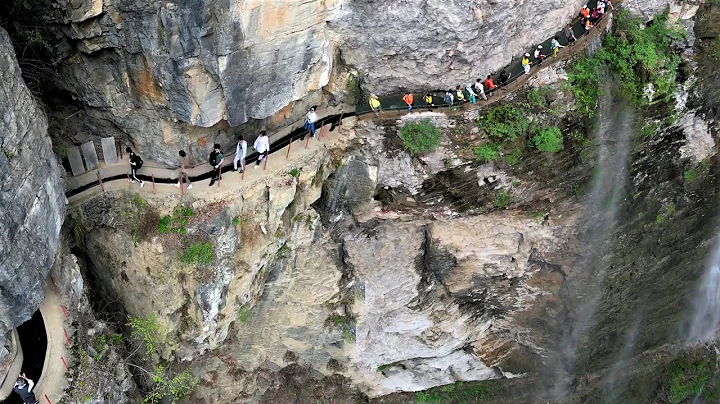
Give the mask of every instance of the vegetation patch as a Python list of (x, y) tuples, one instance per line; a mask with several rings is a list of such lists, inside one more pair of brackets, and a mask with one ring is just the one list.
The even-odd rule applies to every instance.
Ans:
[(538, 133), (533, 136), (532, 141), (535, 147), (540, 151), (544, 152), (555, 153), (563, 149), (563, 138), (561, 130), (556, 125), (539, 130)]
[(144, 344), (147, 355), (150, 356), (154, 354), (160, 342), (161, 335), (160, 332), (160, 326), (157, 320), (157, 316), (155, 314), (145, 317), (128, 317), (127, 325), (130, 327), (132, 338)]
[(436, 127), (432, 123), (428, 118), (417, 122), (407, 122), (404, 126), (399, 129), (399, 135), (403, 142), (405, 149), (413, 156), (434, 151), (439, 146), (442, 135), (441, 131)]
[(172, 377), (166, 374), (164, 366), (158, 366), (155, 371), (153, 378), (155, 385), (153, 389), (143, 398), (143, 403), (157, 403), (166, 402), (174, 404), (178, 402), (192, 391), (199, 381), (188, 369)]
[(579, 113), (586, 116), (593, 116), (600, 90), (606, 71), (612, 73), (620, 87), (631, 99), (640, 104), (646, 97), (646, 88), (650, 83), (653, 89), (652, 102), (669, 101), (675, 92), (675, 82), (681, 57), (671, 47), (673, 39), (682, 39), (686, 32), (678, 25), (668, 25), (668, 13), (657, 15), (647, 25), (643, 20), (630, 17), (626, 10), (621, 10), (616, 17), (614, 34), (604, 36), (602, 48), (591, 56), (578, 59), (568, 67), (569, 82), (577, 103)]
[(504, 209), (510, 204), (511, 200), (511, 196), (507, 190), (500, 190), (496, 195), (494, 200), (494, 204), (495, 208)]
[(484, 144), (479, 146), (474, 149), (474, 152), (476, 156), (476, 160), (482, 162), (489, 162), (498, 159), (499, 155), (499, 146), (496, 144), (489, 143), (491, 144)]
[(164, 216), (158, 221), (158, 233), (163, 234), (175, 233), (182, 234), (187, 234), (187, 226), (189, 218), (194, 214), (191, 208), (182, 204), (180, 204), (175, 207), (172, 214)]
[(527, 116), (525, 109), (519, 106), (514, 106), (510, 104), (503, 104), (492, 108), (485, 114), (478, 117), (477, 122), (477, 126), (484, 135), (493, 141), (501, 143), (512, 142), (519, 138), (523, 138), (526, 134), (530, 126), (530, 122)]
[(704, 385), (711, 378), (711, 372), (704, 362), (687, 362), (682, 360), (673, 364), (669, 372), (670, 382), (667, 397), (671, 404), (678, 404), (689, 398), (693, 398), (698, 396), (702, 393)]
[(458, 403), (481, 402), (495, 397), (506, 389), (505, 386), (497, 385), (493, 385), (492, 381), (475, 383), (465, 382), (458, 382), (454, 384), (436, 387), (428, 390), (416, 392), (415, 398), (417, 402), (426, 403)]
[(190, 244), (184, 249), (180, 255), (180, 261), (184, 264), (194, 264), (200, 266), (205, 266), (211, 263), (214, 259), (214, 248), (212, 242), (200, 242), (198, 243)]
[(238, 320), (241, 324), (245, 324), (249, 321), (250, 313), (250, 309), (247, 304), (243, 304), (238, 310), (237, 314), (237, 318)]

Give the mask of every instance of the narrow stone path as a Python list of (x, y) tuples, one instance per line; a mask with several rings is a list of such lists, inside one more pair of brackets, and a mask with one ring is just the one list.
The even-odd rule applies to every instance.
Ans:
[[(456, 103), (452, 108), (443, 102), (435, 103), (434, 109), (448, 109), (446, 115), (458, 115), (474, 108), (481, 108), (497, 102), (521, 87), (539, 72), (584, 51), (589, 43), (599, 38), (607, 29), (612, 19), (613, 12), (608, 11), (603, 19), (590, 31), (578, 39), (574, 45), (560, 49), (557, 57), (550, 57), (541, 65), (533, 67), (530, 74), (520, 74), (513, 63), (507, 67), (514, 72), (510, 82), (497, 90), (493, 96), (473, 104), (466, 102), (460, 104)], [(72, 200), (77, 200), (76, 196), (94, 188), (99, 188), (101, 179), (105, 188), (111, 183), (119, 181), (126, 182), (129, 171), (129, 163), (126, 156), (116, 164), (106, 165), (78, 176), (69, 178), (66, 196)], [(288, 145), (293, 142), (292, 151), (305, 146), (295, 145), (304, 134), (300, 121), (270, 135), (271, 147), (270, 161), (276, 161), (284, 157)], [(375, 118), (368, 105), (363, 102), (357, 106), (356, 111), (345, 111), (338, 109), (331, 109), (331, 114), (318, 120), (316, 127), (329, 127), (330, 136), (336, 136), (336, 129), (342, 125), (343, 120), (356, 116), (365, 116), (367, 120)], [(178, 168), (155, 166), (148, 161), (139, 171), (138, 177), (146, 182), (146, 188), (141, 192), (146, 192), (154, 177), (156, 184), (169, 184), (177, 182)], [(380, 99), (383, 106), (382, 118), (391, 118), (407, 114), (407, 107), (402, 100), (402, 94), (385, 96)], [(190, 180), (194, 183), (209, 180), (212, 170), (209, 164), (205, 163), (189, 169)], [(424, 103), (422, 95), (417, 94), (414, 112), (430, 110), (430, 106)], [(223, 167), (223, 173), (232, 170), (234, 153), (225, 155), (226, 163)], [(250, 153), (246, 159), (249, 167), (258, 158), (257, 153)], [(579, 22), (573, 26), (577, 36), (580, 29), (585, 32)], [(549, 46), (543, 45), (543, 50), (549, 53)], [(435, 94), (437, 100), (442, 101), (442, 95)], [(563, 33), (561, 43), (567, 42)], [(593, 0), (589, 5), (595, 5), (598, 0)], [(310, 143), (318, 141), (314, 138)], [(617, 4), (615, 10), (620, 8)]]

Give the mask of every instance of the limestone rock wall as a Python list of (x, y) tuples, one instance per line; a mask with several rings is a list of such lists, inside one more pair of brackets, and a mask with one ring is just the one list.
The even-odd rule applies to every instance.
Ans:
[(369, 90), (379, 93), (407, 90), (432, 90), (452, 88), (456, 85), (483, 77), (505, 66), (514, 58), (520, 57), (529, 47), (546, 39), (577, 15), (584, 2), (577, 0), (568, 1), (556, 0), (549, 1), (531, 0), (504, 1), (478, 0), (469, 1), (455, 0), (442, 1), (422, 0), (395, 1), (359, 0), (343, 4), (331, 17), (328, 24), (338, 34), (343, 61), (356, 69), (364, 76)]
[[(230, 128), (271, 117), (282, 110), (278, 122), (270, 121), (267, 126), (277, 125), (287, 118), (296, 119), (305, 114), (307, 103), (319, 101), (309, 96), (328, 84), (334, 51), (325, 24), (326, 15), (337, 1), (231, 0), (221, 1), (137, 2), (125, 0), (45, 1), (36, 11), (49, 22), (61, 26), (59, 52), (63, 61), (58, 85), (72, 93), (84, 111), (70, 120), (70, 125), (80, 133), (73, 135), (77, 140), (100, 135), (114, 135), (135, 145), (146, 158), (173, 163), (178, 149), (193, 150), (214, 142), (229, 143), (234, 134)], [(302, 98), (308, 99), (295, 111), (289, 106)], [(190, 154), (201, 162), (205, 152)]]
[(37, 309), (44, 296), (45, 281), (53, 264), (65, 213), (64, 181), (47, 134), (47, 120), (43, 110), (25, 85), (7, 32), (0, 28), (0, 286), (0, 335), (5, 335), (8, 331), (29, 319)]

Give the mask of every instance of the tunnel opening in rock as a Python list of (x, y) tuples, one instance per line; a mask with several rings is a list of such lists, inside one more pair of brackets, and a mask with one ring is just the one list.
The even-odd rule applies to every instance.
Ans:
[[(18, 336), (24, 357), (22, 367), (22, 371), (26, 376), (37, 384), (42, 374), (45, 362), (48, 341), (44, 321), (40, 310), (37, 310), (29, 321), (27, 321), (17, 328)], [(17, 393), (12, 392), (10, 396), (1, 403), (3, 404), (24, 404), (22, 399)], [(16, 379), (18, 375), (8, 375), (7, 377), (11, 379)]]

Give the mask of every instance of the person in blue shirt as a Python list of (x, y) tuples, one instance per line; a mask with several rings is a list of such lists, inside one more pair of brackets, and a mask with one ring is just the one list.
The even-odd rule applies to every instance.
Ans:
[(32, 391), (35, 384), (32, 380), (26, 377), (24, 373), (21, 373), (18, 377), (13, 389), (23, 400), (27, 404), (37, 404), (38, 401)]

